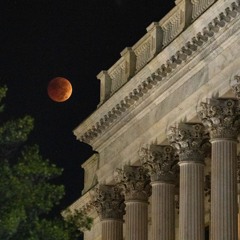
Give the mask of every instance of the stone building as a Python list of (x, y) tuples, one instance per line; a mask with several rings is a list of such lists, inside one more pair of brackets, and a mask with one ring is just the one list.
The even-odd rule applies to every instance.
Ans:
[(81, 197), (71, 205), (69, 209), (81, 209), (95, 220), (91, 230), (84, 233), (84, 240), (201, 240), (205, 239), (218, 240), (238, 240), (238, 188), (237, 153), (240, 124), (240, 108), (239, 104), (240, 90), (240, 0), (175, 0), (176, 5), (160, 22), (154, 22), (147, 28), (147, 32), (134, 46), (124, 49), (121, 53), (121, 57), (110, 69), (100, 72), (97, 77), (101, 82), (100, 102), (96, 111), (91, 115), (74, 130), (77, 139), (92, 146), (93, 150), (97, 152), (82, 165), (85, 172), (84, 188)]

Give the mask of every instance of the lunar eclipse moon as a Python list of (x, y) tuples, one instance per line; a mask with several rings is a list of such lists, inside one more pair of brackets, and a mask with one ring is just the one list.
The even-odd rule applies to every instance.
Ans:
[(72, 93), (72, 86), (70, 82), (66, 79), (62, 77), (56, 77), (49, 82), (47, 89), (48, 95), (53, 101), (58, 102), (63, 102), (70, 98), (70, 97)]

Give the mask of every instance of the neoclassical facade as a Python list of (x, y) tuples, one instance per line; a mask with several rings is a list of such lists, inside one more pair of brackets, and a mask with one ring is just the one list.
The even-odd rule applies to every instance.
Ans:
[(85, 180), (82, 196), (71, 205), (70, 209), (80, 209), (95, 220), (92, 229), (84, 233), (84, 240), (239, 240), (238, 207), (240, 201), (239, 168), (238, 156), (240, 123), (240, 0), (176, 0), (176, 5), (160, 22), (154, 22), (147, 28), (147, 32), (134, 46), (124, 49), (121, 53), (121, 58), (109, 69), (100, 73), (97, 77), (101, 83), (100, 102), (96, 111), (77, 127), (74, 131), (77, 140), (89, 144), (97, 152), (82, 165), (85, 172)]

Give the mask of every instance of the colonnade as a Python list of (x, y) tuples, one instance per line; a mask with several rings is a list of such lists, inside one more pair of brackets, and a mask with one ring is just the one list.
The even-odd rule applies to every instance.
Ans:
[(210, 240), (238, 240), (237, 163), (237, 140), (240, 127), (240, 109), (239, 100), (218, 98), (219, 99), (210, 99), (206, 102), (200, 104), (198, 115), (202, 123), (180, 123), (176, 126), (168, 128), (168, 136), (169, 145), (153, 145), (139, 150), (139, 156), (142, 166), (126, 166), (122, 169), (118, 169), (116, 173), (116, 186), (102, 185), (98, 188), (95, 201), (95, 206), (101, 217), (102, 225), (102, 240), (123, 240), (122, 230), (123, 226), (123, 217), (125, 213), (125, 240), (148, 240), (148, 197), (152, 195), (151, 206), (151, 240), (175, 240), (175, 205), (174, 198), (177, 185), (179, 180), (179, 240), (204, 240), (204, 159), (211, 151), (211, 203)]

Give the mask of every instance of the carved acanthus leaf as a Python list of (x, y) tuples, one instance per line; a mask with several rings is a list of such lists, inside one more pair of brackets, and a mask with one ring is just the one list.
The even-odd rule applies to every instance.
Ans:
[(168, 139), (170, 143), (176, 150), (179, 155), (180, 162), (181, 161), (198, 161), (203, 162), (205, 156), (210, 146), (208, 134), (206, 134), (204, 130), (204, 126), (201, 124), (184, 123), (180, 123), (177, 127), (170, 127), (168, 135)]
[(240, 76), (236, 75), (235, 77), (234, 75), (234, 78), (231, 82), (231, 86), (234, 93), (238, 100), (239, 98), (240, 100)]
[(124, 199), (120, 192), (120, 190), (118, 187), (111, 185), (99, 185), (95, 190), (95, 192), (93, 204), (100, 217), (102, 220), (107, 219), (117, 219), (122, 220), (123, 216), (125, 213), (125, 208)]
[(211, 99), (206, 103), (202, 102), (200, 105), (201, 108), (198, 114), (203, 123), (210, 133), (211, 139), (220, 138), (225, 138), (232, 139), (236, 140), (239, 132), (240, 122), (240, 114), (239, 101), (235, 99), (222, 99)]
[(134, 200), (147, 201), (149, 196), (151, 195), (150, 177), (148, 176), (147, 171), (146, 169), (141, 166), (124, 166), (124, 168), (122, 169), (117, 169), (116, 171), (116, 175), (115, 179), (125, 196), (125, 201)]
[(151, 147), (142, 147), (139, 151), (140, 160), (144, 168), (145, 167), (148, 171), (148, 172), (151, 177), (151, 181), (161, 181), (174, 183), (176, 178), (176, 175), (178, 171), (178, 167), (177, 162), (178, 162), (178, 158), (175, 153), (173, 148), (171, 146), (163, 145), (155, 145), (153, 144), (149, 146)]

